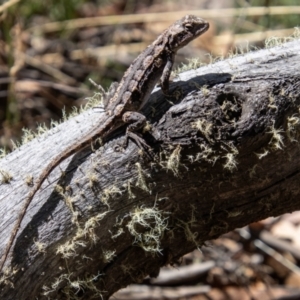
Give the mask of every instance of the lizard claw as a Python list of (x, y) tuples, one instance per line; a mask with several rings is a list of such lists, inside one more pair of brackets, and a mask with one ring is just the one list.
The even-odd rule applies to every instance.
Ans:
[(145, 140), (136, 134), (130, 131), (127, 131), (124, 143), (123, 142), (123, 146), (124, 150), (126, 147), (127, 149), (128, 143), (129, 138), (133, 140), (140, 149), (145, 150), (145, 152), (149, 157), (152, 160), (154, 158), (154, 154), (152, 149), (145, 141)]

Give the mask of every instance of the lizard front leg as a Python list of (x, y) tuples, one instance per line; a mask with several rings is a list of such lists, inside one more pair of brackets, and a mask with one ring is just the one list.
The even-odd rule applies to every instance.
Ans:
[(160, 86), (163, 93), (167, 98), (171, 98), (176, 97), (174, 98), (179, 99), (182, 95), (182, 90), (180, 87), (176, 87), (172, 92), (172, 94), (169, 90), (169, 80), (172, 70), (172, 65), (173, 67), (175, 53), (171, 52), (169, 52), (167, 58), (167, 62), (163, 70), (160, 80)]
[(163, 70), (160, 80), (160, 84), (162, 92), (167, 96), (169, 95), (169, 80), (171, 73), (174, 61), (174, 58), (175, 54), (171, 52), (169, 52), (167, 57), (167, 61)]

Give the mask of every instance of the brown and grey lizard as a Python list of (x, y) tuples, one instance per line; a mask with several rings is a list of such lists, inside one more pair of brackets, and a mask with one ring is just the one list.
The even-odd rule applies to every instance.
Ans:
[(73, 144), (65, 151), (56, 156), (45, 168), (36, 180), (32, 189), (24, 201), (24, 205), (19, 215), (5, 250), (4, 254), (1, 259), (0, 270), (2, 270), (17, 234), (28, 207), (36, 193), (50, 173), (64, 160), (79, 151), (89, 146), (93, 140), (100, 137), (103, 138), (120, 126), (125, 123), (131, 123), (127, 126), (126, 135), (126, 142), (130, 136), (140, 146), (145, 146), (144, 140), (133, 133), (145, 124), (146, 118), (138, 112), (148, 99), (156, 83), (160, 80), (161, 88), (164, 93), (168, 95), (169, 87), (169, 80), (176, 52), (191, 41), (205, 32), (209, 27), (209, 23), (201, 18), (191, 15), (187, 15), (174, 23), (168, 28), (150, 45), (136, 58), (125, 73), (112, 97), (107, 99), (104, 103), (105, 111), (107, 117), (104, 123), (100, 127), (92, 129), (84, 138), (84, 139)]

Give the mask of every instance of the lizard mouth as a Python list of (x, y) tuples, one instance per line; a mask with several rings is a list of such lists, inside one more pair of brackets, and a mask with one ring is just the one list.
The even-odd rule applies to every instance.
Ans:
[[(209, 29), (209, 23), (208, 23), (203, 20), (203, 23), (199, 24), (199, 26), (198, 26), (189, 32), (189, 33), (185, 35), (181, 41), (177, 45), (177, 50), (183, 47), (193, 40), (197, 37), (201, 35)], [(174, 47), (175, 49), (176, 47), (176, 46)]]
[(194, 33), (195, 36), (198, 36), (202, 34), (208, 30), (209, 28), (209, 23), (207, 22), (203, 22), (203, 24), (197, 28), (195, 32)]

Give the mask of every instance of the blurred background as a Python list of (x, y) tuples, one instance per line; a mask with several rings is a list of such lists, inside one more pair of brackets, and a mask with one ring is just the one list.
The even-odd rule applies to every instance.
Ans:
[[(22, 134), (28, 129), (36, 131), (39, 124), (51, 125), (51, 120), (61, 120), (64, 110), (68, 115), (73, 108), (82, 106), (97, 90), (90, 82), (89, 77), (107, 89), (112, 82), (120, 80), (124, 72), (137, 55), (173, 22), (187, 14), (195, 14), (209, 21), (210, 27), (209, 31), (179, 52), (173, 69), (183, 68), (183, 64), (192, 63), (194, 68), (237, 53), (242, 53), (264, 47), (267, 39), (270, 44), (274, 36), (288, 40), (300, 22), (300, 5), (299, 0), (162, 0), (63, 0), (49, 0), (45, 1), (27, 0), (0, 0), (0, 146), (10, 152), (21, 140)], [(300, 213), (296, 213), (266, 220), (232, 232), (196, 251), (185, 256), (178, 268), (165, 268), (158, 279), (147, 279), (139, 286), (134, 285), (116, 294), (113, 299), (300, 299), (300, 234)]]

